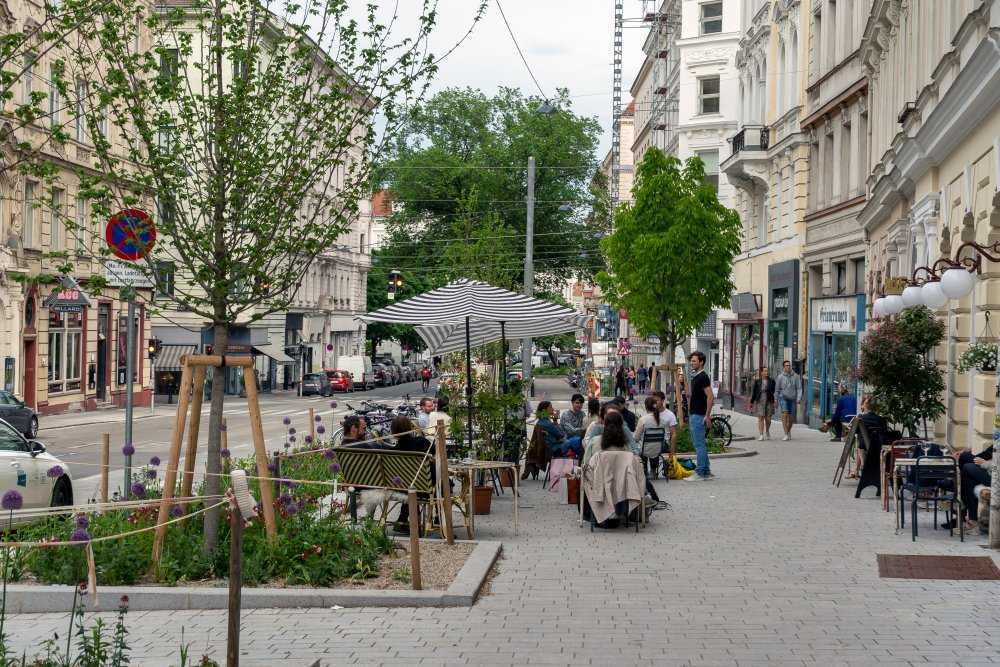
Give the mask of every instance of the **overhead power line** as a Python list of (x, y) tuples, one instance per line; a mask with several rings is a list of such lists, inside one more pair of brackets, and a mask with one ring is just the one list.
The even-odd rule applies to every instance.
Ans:
[(548, 97), (540, 85), (525, 57), (522, 51), (500, 4), (500, 0), (496, 0), (496, 4), (504, 23), (518, 53), (524, 65), (535, 84), (542, 98), (548, 101)]

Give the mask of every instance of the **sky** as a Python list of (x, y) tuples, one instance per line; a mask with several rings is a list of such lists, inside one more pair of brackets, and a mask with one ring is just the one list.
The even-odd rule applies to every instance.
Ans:
[[(554, 97), (556, 88), (569, 88), (573, 108), (577, 114), (598, 118), (603, 131), (597, 159), (601, 159), (610, 147), (614, 0), (500, 0), (504, 13), (545, 96)], [(452, 53), (439, 64), (439, 71), (432, 84), (431, 92), (445, 88), (470, 86), (491, 94), (502, 86), (517, 87), (530, 94), (540, 94), (519, 56), (497, 8), (497, 0), (489, 0), (485, 15), (468, 38)], [(440, 0), (438, 22), (430, 42), (431, 52), (442, 54), (457, 42), (468, 30), (479, 4), (478, 0)], [(630, 101), (628, 89), (642, 61), (641, 47), (646, 30), (627, 27), (623, 32), (623, 106)], [(394, 33), (403, 36), (415, 26), (415, 15), (405, 15), (419, 4), (416, 0), (399, 0), (400, 18)], [(639, 0), (624, 0), (625, 19), (640, 17), (643, 3)], [(398, 0), (375, 0), (385, 12), (391, 12)], [(361, 8), (369, 0), (351, 0)]]

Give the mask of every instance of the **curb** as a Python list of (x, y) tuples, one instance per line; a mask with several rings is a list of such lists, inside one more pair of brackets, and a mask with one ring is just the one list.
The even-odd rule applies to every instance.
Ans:
[[(741, 458), (750, 457), (758, 455), (758, 451), (753, 449), (746, 450), (733, 452), (733, 451), (723, 453), (709, 454), (710, 460), (722, 459)], [(693, 459), (696, 457), (696, 453), (678, 453), (676, 458)]]
[[(58, 430), (68, 428), (74, 428), (78, 427), (105, 424), (124, 423), (124, 412), (122, 412), (120, 419), (115, 418), (111, 419), (84, 421), (63, 424), (49, 425), (40, 425), (39, 432), (45, 431)], [(143, 415), (133, 415), (133, 421), (157, 417), (162, 415), (157, 414), (155, 415), (145, 414)], [(168, 416), (168, 413), (165, 413), (161, 416)]]
[[(243, 588), (241, 609), (284, 608), (376, 607), (471, 607), (475, 602), (483, 585), (502, 550), (502, 542), (483, 541), (478, 544), (446, 591), (386, 590)], [(162, 586), (120, 587), (98, 586), (96, 603), (92, 595), (86, 598), (86, 612), (116, 612), (122, 595), (129, 595), (129, 611), (203, 610), (228, 608), (228, 589), (224, 587), (170, 587)], [(73, 587), (8, 584), (6, 606), (8, 614), (67, 612), (71, 609), (74, 593)]]

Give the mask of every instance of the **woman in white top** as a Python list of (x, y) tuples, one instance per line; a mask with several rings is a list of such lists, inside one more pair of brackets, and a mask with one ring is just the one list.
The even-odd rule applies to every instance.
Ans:
[[(656, 397), (648, 396), (645, 400), (645, 407), (647, 414), (640, 418), (636, 427), (635, 440), (642, 449), (642, 458), (644, 469), (649, 477), (656, 478), (659, 474), (659, 465), (664, 446), (672, 437), (673, 424), (668, 423), (661, 412), (661, 407)], [(647, 440), (647, 431), (651, 432), (655, 429), (661, 433), (660, 437)]]

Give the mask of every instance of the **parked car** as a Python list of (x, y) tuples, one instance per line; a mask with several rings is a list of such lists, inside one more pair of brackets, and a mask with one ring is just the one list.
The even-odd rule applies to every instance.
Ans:
[(354, 391), (354, 383), (350, 373), (345, 370), (327, 370), (326, 375), (330, 384), (332, 391), (350, 392)]
[(376, 384), (380, 387), (388, 386), (392, 384), (392, 373), (384, 364), (378, 363), (373, 365), (373, 373)]
[[(18, 428), (0, 418), (0, 488), (7, 490), (16, 490), (23, 496), (23, 509), (73, 505), (72, 479), (68, 465), (58, 458), (47, 452), (44, 444), (36, 440), (25, 438)], [(14, 523), (25, 522), (33, 519), (14, 519)], [(62, 471), (52, 470), (58, 466)]]
[(310, 373), (303, 376), (302, 387), (302, 396), (314, 395), (329, 396), (333, 393), (330, 381), (325, 373)]
[(39, 425), (38, 414), (29, 406), (9, 392), (0, 390), (0, 417), (30, 440), (37, 437)]
[(403, 363), (402, 368), (406, 382), (412, 382), (418, 380), (419, 376), (416, 367), (411, 363)]
[(363, 390), (376, 387), (376, 381), (373, 370), (373, 364), (371, 360), (368, 356), (360, 355), (351, 356), (339, 357), (337, 362), (338, 368), (348, 371), (351, 375), (355, 388), (359, 387)]

